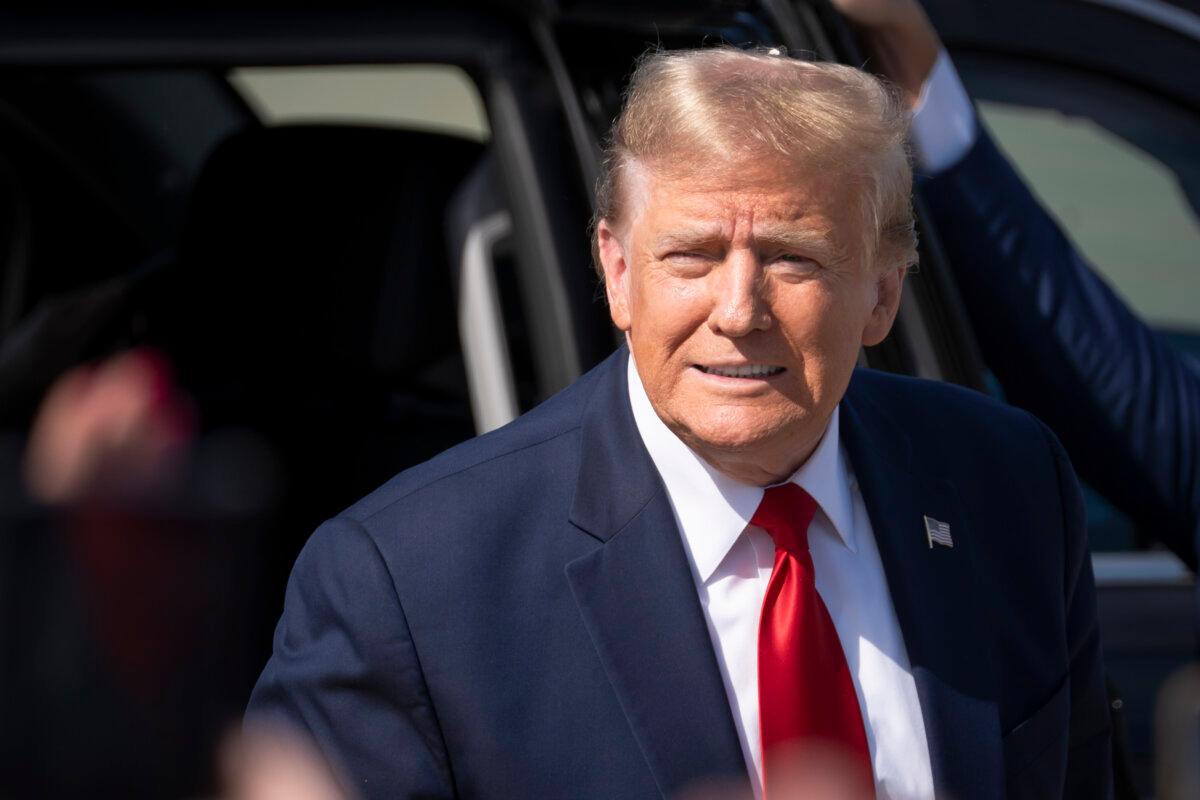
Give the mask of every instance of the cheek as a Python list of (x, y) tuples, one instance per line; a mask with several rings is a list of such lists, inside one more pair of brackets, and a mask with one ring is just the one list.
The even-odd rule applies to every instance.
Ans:
[(814, 368), (825, 370), (847, 360), (856, 360), (867, 315), (861, 293), (856, 287), (847, 287), (814, 282), (799, 287), (792, 297), (786, 298), (776, 313), (793, 349), (805, 355), (805, 361)]
[(652, 272), (634, 285), (631, 299), (632, 337), (644, 340), (647, 345), (662, 350), (659, 355), (666, 358), (674, 347), (690, 338), (695, 331), (704, 325), (707, 318), (707, 296), (701, 281), (680, 279)]

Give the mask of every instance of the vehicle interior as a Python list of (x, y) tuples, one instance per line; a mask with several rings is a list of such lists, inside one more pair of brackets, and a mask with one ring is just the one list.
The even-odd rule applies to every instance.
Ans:
[[(600, 148), (635, 58), (651, 47), (779, 45), (798, 56), (867, 64), (849, 28), (820, 0), (511, 2), (425, 6), (359, 2), (291, 7), (267, 4), (178, 4), (152, 11), (5, 12), (0, 30), (0, 720), (0, 797), (195, 796), (211, 791), (219, 737), (236, 721), (270, 648), (288, 571), (315, 526), (394, 474), (538, 404), (604, 358), (617, 344), (591, 263), (588, 233)], [(1200, 28), (1140, 12), (1117, 2), (988, 3), (929, 0), (926, 4), (988, 126), (1101, 272), (1182, 349), (1200, 353), (1195, 253), (1200, 252), (1200, 86), (1195, 80)], [(26, 490), (23, 459), (46, 397), (65, 373), (132, 351), (155, 353), (193, 421), (179, 473), (151, 496), (45, 504)], [(1164, 680), (1195, 656), (1194, 577), (1176, 556), (1153, 545), (1134, 509), (1117, 509), (1092, 491), (1089, 512), (1104, 643), (1120, 737), (1118, 767), (1123, 796), (1153, 796), (1155, 704)], [(864, 365), (996, 392), (918, 195), (922, 257), (892, 337), (862, 355)], [(1103, 204), (1104, 188), (1079, 189), (1081, 167), (1061, 157), (1084, 146), (1102, 154), (1114, 181), (1143, 181), (1160, 206), (1132, 209)], [(1132, 212), (1154, 241), (1155, 274), (1122, 272), (1110, 220)]]

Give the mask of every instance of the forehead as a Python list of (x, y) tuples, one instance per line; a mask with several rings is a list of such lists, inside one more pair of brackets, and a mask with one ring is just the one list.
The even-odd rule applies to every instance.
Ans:
[(802, 230), (821, 233), (845, 243), (857, 234), (854, 210), (854, 193), (847, 181), (835, 175), (772, 165), (773, 168), (656, 170), (640, 166), (630, 172), (626, 186), (628, 207), (635, 233), (678, 232), (718, 236), (729, 236), (750, 231), (756, 234)]

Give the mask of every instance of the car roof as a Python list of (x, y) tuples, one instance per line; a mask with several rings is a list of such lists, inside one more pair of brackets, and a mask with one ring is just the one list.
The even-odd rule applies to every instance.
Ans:
[(695, 26), (714, 13), (727, 17), (757, 5), (751, 2), (658, 0), (652, 3), (616, 2), (549, 3), (512, 0), (407, 4), (357, 1), (351, 2), (295, 4), (273, 3), (178, 2), (149, 8), (106, 4), (104, 8), (56, 4), (0, 13), (0, 65), (34, 66), (160, 65), (373, 62), (405, 58), (450, 63), (486, 63), (488, 54), (481, 40), (503, 49), (507, 34), (524, 32), (530, 19), (609, 25), (644, 25), (648, 31), (664, 25)]

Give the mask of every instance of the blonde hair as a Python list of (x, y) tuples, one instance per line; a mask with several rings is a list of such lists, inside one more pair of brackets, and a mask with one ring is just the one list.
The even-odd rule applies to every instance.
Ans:
[(649, 52), (639, 59), (606, 145), (598, 184), (592, 239), (594, 263), (603, 280), (595, 228), (601, 218), (616, 225), (624, 212), (624, 184), (633, 165), (699, 179), (749, 165), (782, 165), (834, 175), (854, 183), (862, 225), (861, 257), (866, 265), (911, 266), (918, 261), (911, 198), (912, 173), (907, 148), (908, 117), (895, 89), (869, 74), (845, 65), (804, 61), (779, 55), (777, 51), (745, 51), (726, 46), (701, 49)]

